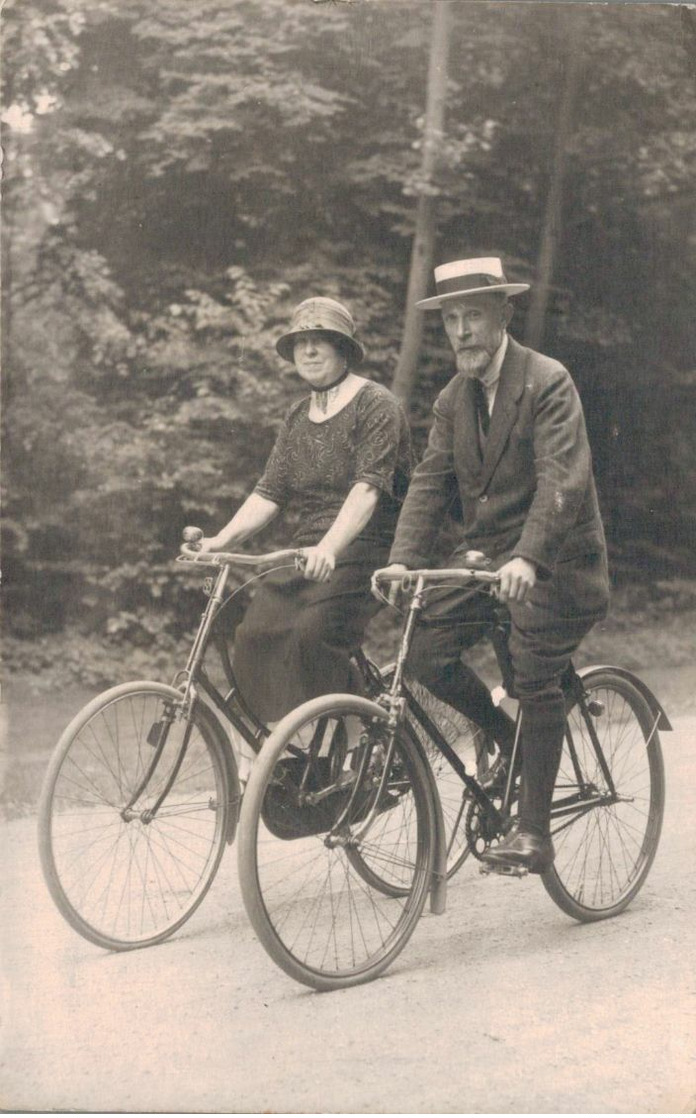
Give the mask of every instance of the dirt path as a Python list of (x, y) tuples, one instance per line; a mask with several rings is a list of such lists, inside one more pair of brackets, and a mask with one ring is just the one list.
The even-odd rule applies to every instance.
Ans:
[(368, 986), (326, 995), (308, 993), (277, 970), (254, 939), (241, 905), (233, 853), (228, 854), (211, 893), (185, 929), (161, 947), (123, 955), (107, 954), (76, 937), (54, 909), (38, 872), (34, 817), (5, 824), (2, 913), (2, 973), (4, 985), (2, 1107), (10, 1109), (62, 1109), (135, 1111), (509, 1113), (688, 1112), (696, 1106), (696, 878), (692, 869), (696, 843), (696, 718), (679, 719), (676, 733), (664, 736), (669, 802), (660, 850), (644, 891), (622, 918), (591, 926), (578, 926), (556, 909), (536, 880), (483, 879), (468, 865), (451, 887), (446, 915), (424, 917), (409, 946), (385, 977)]

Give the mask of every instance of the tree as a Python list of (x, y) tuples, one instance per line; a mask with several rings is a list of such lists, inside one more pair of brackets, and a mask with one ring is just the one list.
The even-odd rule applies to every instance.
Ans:
[(558, 116), (550, 181), (543, 219), (534, 284), (526, 321), (525, 344), (537, 350), (543, 341), (544, 326), (554, 272), (555, 261), (561, 239), (561, 227), (568, 142), (571, 136), (582, 71), (582, 10), (567, 10), (558, 14), (558, 49), (565, 54), (564, 81)]
[[(25, 636), (72, 625), (119, 650), (162, 648), (190, 623), (191, 609), (170, 560), (182, 525), (199, 520), (206, 529), (226, 520), (257, 477), (297, 382), (273, 351), (293, 302), (310, 293), (332, 294), (351, 304), (368, 351), (368, 373), (387, 384), (393, 379), (405, 315), (418, 296), (406, 290), (420, 201), (437, 200), (437, 259), (501, 253), (515, 278), (533, 278), (558, 137), (558, 92), (564, 80), (556, 10), (544, 4), (443, 4), (449, 22), (447, 108), (431, 176), (433, 194), (407, 193), (423, 177), (423, 113), (434, 7), (417, 1), (320, 5), (274, 0), (200, 0), (194, 21), (184, 0), (98, 0), (22, 0), (5, 6), (4, 321), (5, 570), (10, 625)], [(568, 363), (584, 396), (616, 565), (649, 570), (665, 539), (673, 567), (687, 562), (695, 506), (692, 438), (682, 421), (692, 397), (696, 241), (693, 236), (694, 93), (678, 10), (649, 5), (584, 7), (582, 90), (566, 140), (562, 221), (554, 241), (553, 284), (568, 295), (546, 314), (544, 348)], [(452, 372), (441, 332), (426, 316), (410, 409), (419, 444), (427, 432), (433, 396)], [(667, 422), (653, 405), (657, 391), (672, 410)]]
[(437, 0), (433, 4), (433, 18), (422, 147), (422, 161), (419, 178), (411, 183), (411, 191), (418, 195), (416, 222), (411, 258), (402, 341), (396, 372), (391, 386), (396, 395), (408, 405), (413, 391), (423, 331), (422, 316), (416, 307), (416, 302), (426, 296), (432, 268), (436, 231), (436, 200), (439, 192), (435, 180), (439, 155), (443, 140), (452, 8), (445, 0)]

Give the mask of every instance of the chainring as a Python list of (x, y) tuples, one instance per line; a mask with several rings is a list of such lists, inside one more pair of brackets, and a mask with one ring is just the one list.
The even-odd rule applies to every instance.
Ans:
[[(465, 821), (465, 831), (468, 847), (476, 859), (480, 860), (489, 849), (493, 843), (503, 837), (503, 833), (498, 829), (486, 810), (473, 798), (467, 810)], [(502, 805), (502, 797), (494, 797), (492, 802), (499, 810)]]

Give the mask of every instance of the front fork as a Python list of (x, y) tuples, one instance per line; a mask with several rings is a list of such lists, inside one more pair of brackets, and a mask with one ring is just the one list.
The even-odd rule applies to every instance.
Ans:
[[(166, 703), (163, 717), (151, 727), (148, 737), (148, 744), (154, 747), (153, 755), (140, 782), (121, 812), (121, 816), (126, 823), (138, 817), (144, 825), (152, 822), (170, 791), (179, 773), (187, 751), (193, 726), (193, 711), (196, 700), (195, 693), (191, 693), (186, 707), (173, 701)], [(138, 811), (135, 806), (148, 787), (160, 763), (164, 752), (171, 727), (175, 720), (185, 720), (185, 728), (182, 742), (168, 777), (160, 793), (152, 806), (142, 811)]]
[[(387, 783), (396, 748), (397, 732), (405, 717), (406, 703), (402, 687), (403, 675), (417, 619), (423, 608), (425, 580), (418, 575), (412, 597), (398, 652), (390, 688), (377, 700), (386, 710), (388, 716), (384, 735), (385, 741), (378, 744), (384, 751), (384, 758), (381, 764), (381, 774), (370, 811), (360, 826), (346, 837), (345, 832), (358, 791), (367, 775), (374, 748), (365, 750), (361, 760), (353, 794), (337, 823), (325, 840), (328, 845), (357, 845), (368, 832), (374, 821), (383, 797), (388, 790)], [(437, 915), (444, 913), (446, 906), (447, 872), (447, 852), (441, 804), (427, 760), (423, 760), (430, 778), (430, 791), (434, 820), (435, 853), (430, 886), (430, 911)]]
[(403, 631), (390, 688), (378, 701), (387, 709), (388, 718), (385, 735), (387, 742), (385, 752), (379, 784), (371, 809), (362, 824), (346, 838), (341, 835), (350, 817), (356, 796), (366, 776), (374, 747), (365, 749), (360, 761), (353, 794), (326, 841), (328, 845), (357, 845), (371, 828), (377, 813), (380, 801), (387, 788), (387, 781), (396, 748), (396, 734), (405, 712), (405, 700), (402, 693), (403, 672), (418, 614), (423, 609), (423, 594), (424, 580), (419, 576), (409, 609), (406, 624)]
[[(126, 823), (138, 817), (145, 825), (153, 820), (170, 791), (179, 773), (188, 748), (193, 725), (193, 715), (198, 698), (194, 680), (199, 670), (212, 624), (223, 599), (223, 595), (229, 572), (228, 565), (221, 565), (203, 613), (185, 669), (177, 674), (173, 685), (181, 691), (181, 702), (170, 701), (165, 706), (163, 717), (151, 727), (147, 742), (155, 749), (145, 773), (120, 814)], [(168, 777), (154, 804), (144, 811), (138, 811), (135, 806), (149, 785), (161, 761), (172, 724), (176, 719), (186, 722), (183, 739)]]

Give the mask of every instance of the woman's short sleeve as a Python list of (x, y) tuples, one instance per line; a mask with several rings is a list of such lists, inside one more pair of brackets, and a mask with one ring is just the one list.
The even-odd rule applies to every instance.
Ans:
[(404, 411), (399, 401), (386, 390), (376, 388), (371, 392), (364, 392), (360, 401), (356, 425), (355, 467), (353, 483), (366, 482), (393, 497), (402, 498), (404, 480), (407, 484), (410, 465), (410, 439), (408, 425)]
[(255, 487), (254, 492), (282, 507), (286, 502), (288, 486), (288, 456), (286, 452), (288, 429), (288, 420), (286, 419), (277, 436), (276, 441), (267, 462), (263, 475)]

